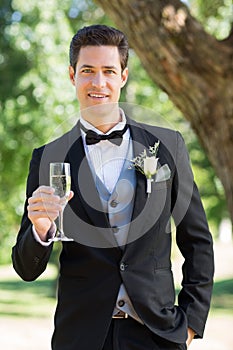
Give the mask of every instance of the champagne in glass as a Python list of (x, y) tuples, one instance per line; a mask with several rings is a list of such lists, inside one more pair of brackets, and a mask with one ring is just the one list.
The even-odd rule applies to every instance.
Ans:
[(70, 164), (68, 163), (50, 163), (50, 186), (54, 188), (55, 190), (55, 195), (57, 195), (61, 198), (60, 203), (62, 206), (62, 210), (59, 214), (58, 221), (58, 225), (56, 234), (54, 238), (50, 239), (52, 241), (73, 241), (73, 239), (66, 237), (66, 236), (63, 229), (63, 212), (67, 202), (70, 191), (71, 185)]

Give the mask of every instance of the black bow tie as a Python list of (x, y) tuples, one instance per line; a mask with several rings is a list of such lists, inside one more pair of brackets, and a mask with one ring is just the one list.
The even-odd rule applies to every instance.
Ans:
[(128, 127), (127, 123), (124, 128), (122, 130), (118, 130), (114, 131), (107, 135), (103, 134), (103, 136), (101, 133), (101, 135), (92, 130), (89, 130), (85, 128), (82, 124), (80, 124), (81, 128), (86, 134), (86, 144), (88, 145), (92, 145), (97, 143), (101, 141), (102, 140), (108, 140), (114, 144), (120, 146), (121, 142), (122, 144), (122, 140), (123, 134), (124, 134)]

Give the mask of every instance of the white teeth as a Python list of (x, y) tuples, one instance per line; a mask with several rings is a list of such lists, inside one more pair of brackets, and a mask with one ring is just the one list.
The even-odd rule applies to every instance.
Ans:
[(88, 95), (91, 97), (98, 98), (102, 98), (107, 97), (105, 95), (91, 94)]

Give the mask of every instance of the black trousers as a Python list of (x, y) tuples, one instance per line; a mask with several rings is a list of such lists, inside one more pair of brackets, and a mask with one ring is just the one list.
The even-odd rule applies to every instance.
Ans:
[(107, 336), (105, 342), (104, 346), (102, 350), (183, 350), (187, 349), (186, 344), (179, 344), (168, 341), (152, 333), (148, 328), (131, 318), (125, 319), (113, 319)]

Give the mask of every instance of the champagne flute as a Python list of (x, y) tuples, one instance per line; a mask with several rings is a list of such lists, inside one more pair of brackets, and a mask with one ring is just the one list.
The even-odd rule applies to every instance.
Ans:
[(50, 163), (50, 186), (54, 188), (55, 190), (55, 195), (57, 195), (61, 198), (60, 203), (62, 207), (62, 209), (59, 213), (57, 231), (55, 237), (50, 239), (50, 241), (73, 241), (73, 239), (66, 236), (63, 229), (63, 215), (64, 209), (68, 201), (68, 198), (70, 191), (71, 184), (70, 165), (69, 163)]

